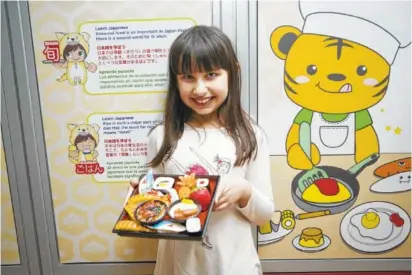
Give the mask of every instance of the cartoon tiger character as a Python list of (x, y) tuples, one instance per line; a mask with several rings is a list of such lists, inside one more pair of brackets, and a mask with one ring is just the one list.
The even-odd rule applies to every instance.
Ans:
[[(295, 117), (287, 135), (286, 146), (288, 164), (295, 169), (307, 170), (320, 163), (321, 152), (333, 152), (333, 154), (347, 154), (349, 150), (354, 153), (356, 163), (379, 151), (379, 143), (377, 135), (373, 127), (373, 122), (368, 110), (384, 98), (389, 84), (390, 65), (383, 57), (373, 50), (360, 44), (337, 37), (306, 33), (302, 33), (299, 29), (291, 26), (282, 26), (271, 32), (270, 43), (272, 50), (277, 57), (285, 61), (284, 72), (284, 87), (286, 94), (290, 100), (302, 108)], [(300, 125), (304, 122), (309, 123), (311, 130), (311, 155), (309, 160), (299, 143)]]

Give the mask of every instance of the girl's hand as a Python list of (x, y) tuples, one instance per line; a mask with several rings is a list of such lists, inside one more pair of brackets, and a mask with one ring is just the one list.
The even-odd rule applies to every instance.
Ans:
[(88, 67), (87, 66), (87, 70), (94, 73), (94, 71), (95, 73), (97, 69), (97, 65), (93, 63), (90, 63)]
[(242, 208), (246, 206), (251, 196), (252, 189), (252, 185), (247, 181), (243, 179), (235, 179), (233, 183), (222, 185), (222, 188), (218, 192), (214, 206), (214, 211), (221, 211), (230, 207), (234, 205)]
[(135, 187), (137, 186), (139, 182), (138, 178), (132, 178), (129, 183), (130, 186), (134, 188)]
[(59, 62), (55, 63), (52, 63), (53, 66), (59, 69), (62, 69), (66, 67), (66, 61), (63, 63)]

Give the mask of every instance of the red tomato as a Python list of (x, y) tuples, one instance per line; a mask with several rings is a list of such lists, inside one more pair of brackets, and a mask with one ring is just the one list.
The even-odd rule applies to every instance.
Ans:
[(404, 222), (404, 220), (400, 217), (398, 213), (393, 213), (390, 217), (390, 221), (395, 225), (393, 226), (399, 227), (403, 226)]

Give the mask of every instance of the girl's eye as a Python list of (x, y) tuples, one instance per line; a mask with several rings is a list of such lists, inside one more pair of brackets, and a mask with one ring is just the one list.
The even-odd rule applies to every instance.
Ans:
[(79, 51), (78, 55), (81, 56), (85, 55), (84, 54), (84, 51), (80, 50), (82, 51)]
[(183, 75), (182, 78), (186, 80), (191, 79), (192, 79), (192, 76), (190, 75)]
[(66, 52), (66, 57), (71, 57), (71, 53), (69, 51), (67, 54)]
[(213, 78), (217, 76), (217, 74), (212, 72), (213, 73), (209, 73), (207, 74), (207, 78)]

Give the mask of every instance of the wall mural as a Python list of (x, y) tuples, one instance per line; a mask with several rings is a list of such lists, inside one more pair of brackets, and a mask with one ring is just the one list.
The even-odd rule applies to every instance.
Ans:
[[(324, 251), (320, 258), (392, 257), (401, 258), (410, 257), (411, 210), (410, 206), (411, 172), (410, 68), (411, 36), (411, 2), (306, 1), (292, 2), (286, 3), (259, 3), (259, 27), (259, 52), (266, 57), (271, 50), (272, 57), (265, 61), (259, 55), (259, 99), (259, 122), (267, 132), (271, 144), (273, 173), (273, 186), (277, 210), (269, 221), (258, 229), (259, 252), (262, 259), (280, 258), (276, 251), (285, 251), (285, 258), (294, 259), (307, 256), (303, 253)], [(403, 117), (403, 126), (383, 125), (391, 117)], [(270, 88), (275, 79), (282, 87)], [(289, 250), (286, 246), (294, 247), (295, 251)], [(281, 116), (283, 121), (272, 119)], [(401, 103), (409, 98), (409, 103)]]
[[(150, 128), (161, 120), (167, 87), (167, 61), (169, 48), (173, 40), (187, 28), (197, 24), (211, 24), (212, 2), (194, 3), (183, 1), (162, 2), (153, 9), (153, 2), (106, 2), (84, 1), (73, 4), (69, 2), (47, 2), (32, 1), (29, 6), (36, 66), (48, 164), (60, 263), (155, 261), (157, 251), (157, 240), (151, 239), (124, 238), (112, 233), (113, 227), (121, 212), (130, 179), (146, 172), (147, 134)], [(139, 273), (151, 272), (143, 269)]]

